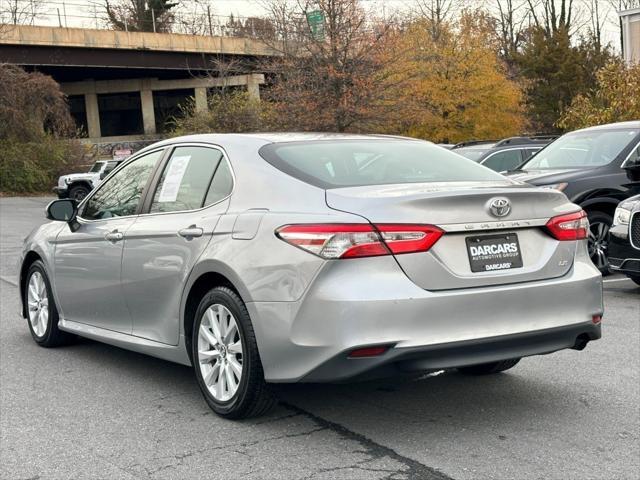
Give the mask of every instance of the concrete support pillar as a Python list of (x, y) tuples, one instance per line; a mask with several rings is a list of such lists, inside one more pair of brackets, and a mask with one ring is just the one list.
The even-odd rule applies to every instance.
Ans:
[(207, 87), (197, 87), (194, 89), (195, 93), (195, 108), (197, 112), (205, 112), (208, 110), (207, 93)]
[(156, 132), (155, 116), (153, 100), (153, 95), (152, 90), (140, 90), (141, 101), (141, 105), (143, 122), (144, 132), (146, 134), (155, 134)]
[(96, 93), (85, 93), (84, 97), (85, 101), (85, 111), (86, 111), (88, 134), (89, 138), (97, 138), (101, 137), (101, 130), (99, 114), (98, 102)]
[(260, 92), (259, 88), (260, 84), (260, 79), (261, 81), (264, 75), (258, 74), (248, 74), (247, 77), (247, 91), (250, 97), (260, 101)]

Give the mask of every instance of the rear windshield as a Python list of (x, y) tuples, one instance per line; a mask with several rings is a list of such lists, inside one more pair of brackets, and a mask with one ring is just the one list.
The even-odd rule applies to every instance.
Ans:
[(371, 185), (437, 182), (480, 181), (494, 182), (506, 180), (501, 175), (443, 148), (427, 142), (395, 139), (374, 139), (370, 140), (326, 140), (318, 141), (273, 143), (260, 148), (260, 155), (271, 164), (282, 171), (296, 178), (318, 187), (327, 189), (334, 188)]

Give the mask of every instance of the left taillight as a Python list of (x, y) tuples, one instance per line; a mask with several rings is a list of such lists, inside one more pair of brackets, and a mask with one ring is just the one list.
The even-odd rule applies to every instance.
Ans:
[(397, 224), (297, 224), (280, 227), (275, 232), (278, 237), (286, 242), (326, 259), (340, 259), (420, 252), (428, 251), (444, 233), (440, 228), (431, 225)]
[(582, 210), (581, 211), (569, 214), (562, 215), (551, 218), (546, 224), (546, 228), (553, 237), (561, 241), (581, 240), (587, 238), (589, 231), (589, 224), (586, 213)]

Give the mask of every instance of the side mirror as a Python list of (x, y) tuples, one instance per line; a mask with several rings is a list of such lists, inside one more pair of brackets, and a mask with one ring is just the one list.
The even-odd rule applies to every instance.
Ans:
[(59, 199), (51, 202), (46, 208), (46, 218), (50, 220), (59, 221), (71, 222), (75, 219), (77, 211), (77, 205), (74, 199)]

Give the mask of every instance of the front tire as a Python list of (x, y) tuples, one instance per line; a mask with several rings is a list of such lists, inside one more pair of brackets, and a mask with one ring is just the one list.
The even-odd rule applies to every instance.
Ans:
[(79, 204), (90, 192), (89, 188), (83, 185), (74, 185), (69, 190), (69, 198), (75, 200)]
[(520, 360), (519, 358), (507, 360), (476, 365), (465, 367), (459, 367), (457, 370), (464, 374), (473, 375), (485, 375), (498, 373), (509, 369), (515, 366)]
[(640, 275), (627, 275), (627, 277), (635, 283), (640, 286)]
[(27, 318), (30, 331), (35, 342), (42, 347), (54, 347), (69, 343), (74, 336), (58, 329), (59, 315), (54, 301), (51, 286), (42, 260), (36, 260), (30, 267), (27, 274), (23, 301), (26, 307)]
[(214, 412), (223, 417), (231, 419), (247, 418), (263, 415), (277, 403), (275, 397), (264, 380), (264, 375), (253, 328), (246, 306), (236, 292), (226, 287), (215, 287), (202, 298), (197, 310), (192, 335), (192, 361), (197, 381), (207, 403)]

